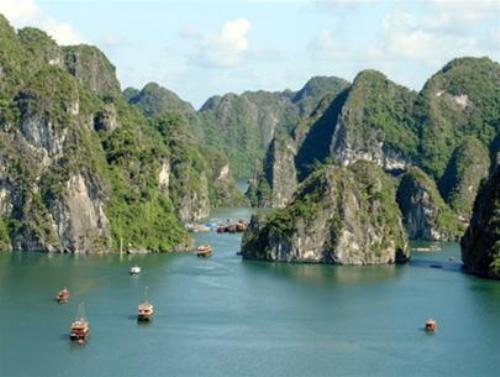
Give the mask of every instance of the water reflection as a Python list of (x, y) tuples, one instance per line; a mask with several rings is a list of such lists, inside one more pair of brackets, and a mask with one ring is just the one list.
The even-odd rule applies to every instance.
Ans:
[(244, 260), (243, 264), (245, 268), (270, 274), (311, 284), (325, 285), (326, 284), (345, 284), (374, 283), (397, 279), (401, 274), (404, 266), (391, 265), (369, 266), (346, 266), (330, 265), (312, 264), (278, 263)]

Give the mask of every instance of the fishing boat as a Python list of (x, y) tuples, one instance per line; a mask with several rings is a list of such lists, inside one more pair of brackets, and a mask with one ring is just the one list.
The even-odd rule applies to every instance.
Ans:
[(138, 321), (149, 321), (152, 319), (153, 313), (153, 305), (146, 301), (138, 305), (138, 318), (137, 316)]
[(59, 291), (56, 297), (57, 302), (61, 304), (67, 303), (68, 302), (70, 297), (70, 293), (68, 289), (64, 288), (60, 291)]
[(89, 324), (85, 317), (83, 303), (80, 303), (76, 319), (71, 325), (70, 332), (70, 339), (77, 342), (79, 344), (84, 344), (86, 341), (90, 333), (90, 329)]
[(147, 297), (148, 287), (146, 287), (145, 290), (145, 298), (143, 302), (138, 305), (138, 309), (137, 320), (140, 321), (148, 321), (152, 320), (153, 312), (153, 305), (149, 302)]
[(129, 273), (132, 275), (137, 275), (141, 273), (141, 267), (140, 267), (136, 265), (133, 266), (129, 269)]
[(437, 323), (436, 321), (432, 319), (428, 319), (425, 324), (425, 330), (428, 332), (435, 332), (437, 329)]
[(442, 250), (441, 245), (438, 243), (434, 243), (436, 244), (432, 244), (426, 247), (415, 247), (412, 249), (413, 251), (422, 252), (431, 252), (429, 253), (440, 251)]
[(219, 233), (241, 233), (246, 231), (247, 227), (247, 223), (243, 220), (239, 220), (238, 222), (234, 223), (228, 223), (221, 225), (220, 226), (216, 228), (216, 232)]
[(198, 246), (196, 250), (197, 252), (197, 256), (205, 258), (211, 256), (212, 254), (212, 248), (211, 246), (207, 244), (208, 245), (202, 245)]

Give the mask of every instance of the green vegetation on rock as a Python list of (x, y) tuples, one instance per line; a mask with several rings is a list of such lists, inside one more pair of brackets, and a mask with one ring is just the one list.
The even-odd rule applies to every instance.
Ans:
[(473, 215), (470, 225), (461, 241), (462, 251), (462, 257), (466, 270), (471, 273), (484, 277), (495, 279), (500, 279), (500, 165), (498, 160), (496, 165), (492, 170), (488, 179), (483, 182), (477, 197), (475, 201)]
[(336, 78), (318, 77), (312, 79), (298, 92), (287, 91), (279, 92), (246, 92), (240, 95), (228, 94), (222, 97), (218, 96), (212, 97), (204, 104), (199, 112), (202, 127), (207, 144), (216, 148), (222, 148), (223, 153), (228, 157), (232, 170), (240, 177), (248, 177), (252, 176), (255, 161), (261, 161), (273, 136), (276, 129), (291, 131), (297, 123), (311, 112), (325, 95), (338, 93), (348, 85), (346, 81)]
[(416, 116), (421, 124), (421, 151), (419, 156), (420, 164), (424, 170), (437, 179), (442, 176), (455, 149), (462, 143), (465, 136), (474, 136), (488, 147), (495, 136), (500, 133), (500, 65), (487, 58), (462, 58), (453, 60), (431, 78), (425, 85), (420, 95), (416, 109)]
[(460, 145), (454, 152), (443, 175), (440, 180), (440, 190), (447, 203), (464, 218), (469, 218), (471, 213), (475, 197), (481, 180), (487, 176), (490, 163), (488, 150), (485, 145), (474, 137), (466, 137)]
[(457, 241), (463, 233), (464, 229), (464, 225), (459, 221), (458, 217), (448, 206), (442, 198), (435, 183), (430, 176), (417, 167), (413, 167), (408, 169), (407, 173), (403, 175), (397, 191), (397, 200), (403, 215), (403, 221), (409, 235), (410, 239), (414, 239), (446, 241)]
[(254, 216), (243, 239), (242, 252), (244, 258), (294, 262), (307, 262), (353, 264), (371, 264), (405, 262), (409, 257), (406, 235), (402, 225), (401, 214), (395, 200), (395, 190), (393, 182), (381, 169), (372, 163), (360, 161), (348, 168), (326, 165), (316, 171), (301, 184), (291, 202), (283, 209), (276, 210), (266, 217)]

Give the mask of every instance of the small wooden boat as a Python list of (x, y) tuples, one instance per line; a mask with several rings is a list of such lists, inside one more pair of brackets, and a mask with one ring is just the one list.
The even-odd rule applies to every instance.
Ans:
[(425, 331), (430, 332), (435, 332), (437, 329), (437, 323), (436, 321), (432, 319), (428, 319), (425, 324)]
[(217, 233), (240, 233), (244, 232), (247, 228), (247, 224), (244, 220), (240, 220), (236, 223), (229, 223), (222, 225), (218, 226), (216, 230)]
[(197, 253), (197, 256), (200, 257), (206, 258), (212, 255), (212, 247), (209, 245), (201, 245), (196, 248)]
[(90, 329), (88, 321), (85, 318), (83, 310), (83, 304), (80, 304), (76, 320), (71, 324), (70, 333), (70, 339), (73, 341), (77, 341), (78, 344), (85, 344), (86, 341), (90, 333)]
[(68, 303), (68, 302), (70, 298), (70, 291), (65, 288), (64, 288), (60, 291), (59, 291), (56, 297), (57, 302), (61, 304)]
[(141, 273), (141, 267), (140, 267), (136, 265), (135, 265), (130, 268), (129, 273), (132, 275), (137, 275)]
[(148, 321), (152, 320), (153, 312), (153, 306), (148, 300), (147, 296), (148, 291), (148, 287), (145, 287), (145, 294), (144, 292), (145, 297), (144, 301), (138, 305), (138, 309), (137, 320), (140, 321)]
[(137, 320), (140, 321), (149, 321), (152, 319), (153, 313), (153, 305), (146, 300), (142, 303), (138, 305), (138, 311)]

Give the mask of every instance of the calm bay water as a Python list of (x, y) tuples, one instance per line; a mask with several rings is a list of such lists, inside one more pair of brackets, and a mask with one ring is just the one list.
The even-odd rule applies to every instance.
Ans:
[[(496, 376), (500, 368), (500, 283), (482, 280), (463, 274), (458, 264), (449, 262), (450, 256), (459, 259), (459, 245), (449, 244), (441, 252), (433, 254), (414, 253), (412, 262), (405, 266), (345, 267), (313, 265), (293, 265), (243, 261), (235, 254), (239, 249), (240, 235), (208, 233), (197, 236), (199, 243), (210, 242), (215, 250), (213, 258), (201, 260), (192, 254), (137, 256), (81, 256), (22, 253), (0, 255), (0, 377), (27, 376), (264, 376)], [(84, 301), (92, 332), (89, 342), (83, 347), (71, 344), (67, 337), (68, 327), (75, 316), (79, 301)], [(138, 324), (135, 319), (136, 306), (143, 298), (145, 285), (149, 287), (149, 296), (155, 307), (155, 318), (151, 324)], [(52, 299), (61, 286), (67, 286), (73, 295), (69, 305), (59, 305)], [(430, 336), (421, 329), (428, 316), (438, 320), (439, 332)], [(250, 210), (225, 210), (217, 214), (220, 218), (249, 217)], [(144, 272), (138, 277), (128, 276), (128, 268), (136, 263), (142, 266)], [(431, 268), (435, 263), (443, 265), (443, 269)]]

